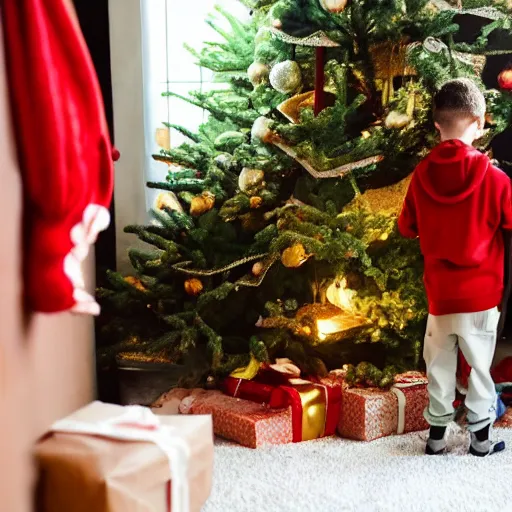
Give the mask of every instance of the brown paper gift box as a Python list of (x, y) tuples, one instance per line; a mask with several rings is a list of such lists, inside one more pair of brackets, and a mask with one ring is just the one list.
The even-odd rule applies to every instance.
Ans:
[[(168, 456), (155, 444), (147, 442), (121, 441), (93, 435), (60, 433), (51, 433), (37, 444), (35, 454), (39, 467), (39, 478), (36, 499), (36, 511), (44, 512), (168, 512), (170, 470)], [(159, 416), (160, 424), (174, 427), (189, 446), (188, 479), (191, 512), (199, 512), (210, 494), (212, 481), (213, 461), (213, 435), (211, 418), (207, 416)], [(92, 423), (108, 420), (122, 414), (124, 407), (95, 402), (66, 418), (76, 421)]]

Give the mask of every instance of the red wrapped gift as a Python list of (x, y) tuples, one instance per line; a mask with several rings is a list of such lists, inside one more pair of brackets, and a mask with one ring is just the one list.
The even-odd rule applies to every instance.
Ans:
[(394, 434), (399, 434), (428, 429), (428, 425), (423, 415), (424, 410), (428, 404), (427, 380), (425, 376), (417, 372), (410, 372), (396, 377), (394, 386), (389, 390), (384, 390), (373, 388), (360, 388), (344, 389), (342, 393), (341, 413), (338, 430), (341, 437), (358, 440), (369, 441)]
[(215, 434), (226, 439), (234, 441), (244, 446), (255, 448), (267, 445), (275, 445), (291, 443), (293, 439), (291, 412), (290, 408), (284, 409), (271, 409), (267, 406), (221, 394), (208, 392), (194, 397), (189, 397), (190, 402), (187, 406), (186, 410), (188, 414), (211, 415), (213, 420), (213, 426)]
[(495, 427), (500, 428), (512, 428), (512, 407), (509, 407), (506, 411), (504, 415), (495, 423)]
[[(341, 384), (333, 379), (316, 379), (308, 380), (297, 378), (285, 378), (269, 370), (265, 370), (256, 378), (259, 380), (248, 380), (231, 377), (225, 379), (223, 389), (228, 395), (254, 401), (263, 404), (269, 404), (271, 408), (282, 408), (291, 407), (293, 427), (293, 442), (300, 442), (335, 435), (341, 408)], [(270, 380), (272, 384), (261, 382), (263, 380)]]

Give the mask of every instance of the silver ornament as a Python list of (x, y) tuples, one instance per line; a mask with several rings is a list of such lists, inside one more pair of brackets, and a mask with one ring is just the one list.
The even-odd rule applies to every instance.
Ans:
[(251, 132), (251, 138), (253, 141), (258, 140), (262, 142), (267, 141), (272, 134), (271, 126), (273, 122), (268, 118), (262, 116), (257, 118), (253, 125)]
[(299, 64), (295, 61), (288, 60), (274, 65), (270, 73), (270, 82), (273, 88), (279, 92), (286, 94), (292, 93), (298, 90), (302, 84), (302, 76)]

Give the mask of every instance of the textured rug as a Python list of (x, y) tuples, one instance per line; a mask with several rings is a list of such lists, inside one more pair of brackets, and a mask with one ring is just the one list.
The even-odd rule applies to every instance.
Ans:
[(222, 441), (217, 442), (213, 493), (203, 512), (438, 512), (499, 512), (512, 511), (512, 430), (495, 429), (494, 434), (507, 442), (507, 451), (480, 460), (467, 454), (469, 436), (454, 424), (450, 429), (449, 454), (437, 457), (428, 457), (423, 455), (427, 432), (391, 437), (369, 443), (355, 442), (334, 438), (311, 442), (252, 450)]

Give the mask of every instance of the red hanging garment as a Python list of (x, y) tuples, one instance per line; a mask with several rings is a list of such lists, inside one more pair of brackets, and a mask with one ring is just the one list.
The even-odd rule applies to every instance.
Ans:
[(81, 266), (98, 234), (109, 225), (110, 219), (108, 208), (111, 200), (113, 181), (113, 153), (104, 112), (101, 94), (93, 64), (70, 2), (66, 0), (1, 0), (7, 67), (12, 113), (24, 190), (25, 240), (24, 255), (25, 292), (29, 309), (49, 313), (69, 310), (78, 313), (99, 314), (99, 307), (93, 297), (86, 292)]

